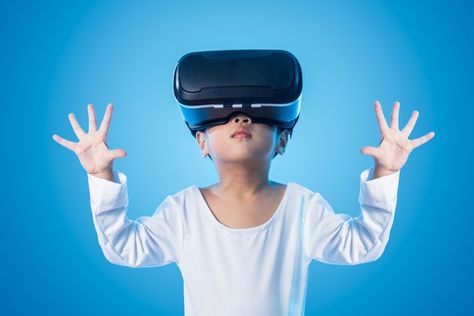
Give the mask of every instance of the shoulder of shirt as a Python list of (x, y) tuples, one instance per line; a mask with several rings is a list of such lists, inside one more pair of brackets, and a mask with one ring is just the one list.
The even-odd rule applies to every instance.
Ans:
[(320, 196), (320, 193), (309, 188), (303, 185), (296, 182), (291, 182), (287, 184), (292, 186), (293, 194), (298, 194), (310, 197), (316, 196)]
[(190, 199), (194, 199), (193, 193), (195, 189), (195, 185), (190, 185), (174, 193), (167, 196), (166, 198), (168, 199), (172, 199), (180, 208), (184, 208), (186, 206), (186, 202), (190, 200)]

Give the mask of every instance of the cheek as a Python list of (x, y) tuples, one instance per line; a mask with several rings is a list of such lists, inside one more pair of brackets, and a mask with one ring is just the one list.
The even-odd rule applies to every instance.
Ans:
[(227, 150), (229, 150), (229, 142), (222, 138), (215, 137), (217, 138), (209, 139), (208, 142), (208, 147), (211, 152), (215, 153), (219, 153), (224, 152)]

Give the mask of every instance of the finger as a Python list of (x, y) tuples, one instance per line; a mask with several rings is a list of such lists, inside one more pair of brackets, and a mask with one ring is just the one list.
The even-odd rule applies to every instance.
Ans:
[(435, 133), (433, 132), (429, 132), (431, 133), (428, 133), (423, 136), (412, 140), (411, 143), (414, 149), (422, 145), (434, 137)]
[(111, 150), (107, 153), (108, 157), (109, 160), (113, 160), (113, 159), (125, 157), (127, 154), (124, 150), (120, 149), (114, 149), (116, 150)]
[(64, 147), (65, 147), (71, 150), (71, 151), (75, 151), (76, 143), (72, 142), (62, 138), (59, 136), (55, 134), (52, 135), (53, 140), (54, 140), (58, 143)]
[(369, 155), (375, 157), (373, 158), (378, 158), (379, 156), (379, 152), (378, 148), (371, 146), (366, 146), (361, 149), (361, 153), (365, 155)]
[(88, 108), (89, 120), (89, 132), (98, 130), (97, 129), (96, 122), (96, 118), (94, 109), (92, 104), (88, 104)]
[(85, 133), (81, 127), (80, 126), (76, 119), (74, 114), (72, 113), (71, 112), (68, 116), (69, 119), (73, 129), (77, 137), (80, 139)]
[(398, 130), (399, 126), (399, 113), (400, 103), (397, 101), (396, 101), (393, 106), (393, 108), (391, 116), (391, 128), (394, 129)]
[(380, 104), (378, 100), (377, 99), (374, 103), (375, 113), (376, 111), (376, 116), (381, 134), (384, 135), (386, 130), (388, 128), (383, 112)]
[(412, 131), (413, 130), (420, 112), (414, 110), (409, 120), (406, 125), (402, 130), (402, 133), (406, 135), (407, 136), (409, 136)]
[(106, 136), (110, 125), (113, 108), (112, 103), (109, 103), (106, 109), (103, 119), (101, 123), (100, 129), (101, 133), (102, 133)]

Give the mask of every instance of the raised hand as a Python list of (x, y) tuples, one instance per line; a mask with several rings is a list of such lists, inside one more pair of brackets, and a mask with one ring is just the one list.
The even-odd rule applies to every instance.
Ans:
[(82, 166), (89, 174), (93, 175), (102, 176), (108, 178), (112, 173), (114, 159), (126, 156), (126, 152), (121, 149), (109, 150), (106, 143), (107, 133), (110, 125), (113, 107), (109, 103), (99, 129), (97, 130), (95, 113), (92, 103), (87, 106), (89, 119), (89, 132), (85, 133), (77, 121), (73, 113), (69, 113), (68, 117), (75, 133), (80, 142), (75, 143), (62, 138), (55, 134), (52, 137), (56, 142), (74, 152), (77, 156)]
[(362, 154), (373, 156), (375, 162), (374, 173), (374, 178), (390, 174), (399, 171), (407, 161), (408, 157), (412, 150), (422, 145), (434, 137), (435, 133), (431, 132), (412, 140), (407, 139), (414, 127), (419, 114), (419, 111), (414, 111), (405, 127), (400, 132), (398, 125), (398, 120), (400, 104), (398, 101), (394, 103), (391, 118), (391, 122), (390, 127), (388, 126), (381, 108), (379, 101), (375, 101), (374, 105), (378, 124), (381, 135), (381, 140), (378, 147), (366, 146), (361, 149)]

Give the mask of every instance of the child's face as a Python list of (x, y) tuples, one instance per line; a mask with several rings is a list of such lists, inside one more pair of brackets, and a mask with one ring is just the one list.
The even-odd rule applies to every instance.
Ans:
[[(258, 160), (269, 161), (274, 157), (274, 153), (278, 152), (282, 154), (287, 142), (288, 136), (287, 130), (285, 130), (279, 135), (277, 135), (277, 127), (270, 125), (259, 123), (253, 123), (251, 118), (242, 113), (239, 113), (232, 116), (227, 123), (214, 126), (207, 129), (205, 133), (198, 131), (196, 134), (196, 139), (203, 156), (209, 154), (215, 163), (220, 162), (254, 161)], [(243, 129), (250, 134), (247, 136), (232, 136), (240, 129)]]

